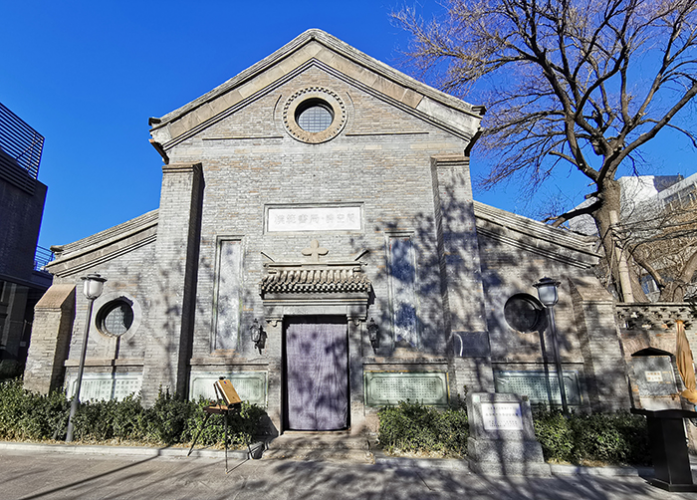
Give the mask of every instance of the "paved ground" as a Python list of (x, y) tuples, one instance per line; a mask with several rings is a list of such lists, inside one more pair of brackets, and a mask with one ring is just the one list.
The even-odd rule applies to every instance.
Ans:
[(650, 486), (641, 477), (600, 477), (578, 476), (534, 477), (502, 477), (474, 475), (462, 470), (447, 470), (425, 467), (275, 460), (248, 461), (234, 458), (229, 465), (236, 468), (226, 476), (221, 458), (121, 455), (116, 448), (110, 454), (44, 453), (40, 448), (26, 449), (0, 449), (0, 498), (4, 500), (28, 499), (252, 499), (256, 500), (348, 498), (373, 499), (533, 499), (537, 500), (556, 499), (697, 499), (697, 494), (671, 494)]

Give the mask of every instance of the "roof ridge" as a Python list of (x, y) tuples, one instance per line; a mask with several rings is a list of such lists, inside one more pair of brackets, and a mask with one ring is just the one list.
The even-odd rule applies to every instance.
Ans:
[(379, 60), (372, 57), (328, 33), (315, 27), (302, 33), (289, 42), (266, 57), (204, 94), (184, 105), (152, 121), (151, 132), (159, 129), (215, 99), (242, 85), (246, 81), (251, 79), (271, 66), (278, 63), (307, 44), (314, 40), (350, 59), (362, 66), (372, 70), (387, 78), (437, 101), (446, 106), (476, 117), (480, 117), (484, 110), (483, 106), (472, 105), (458, 98), (427, 85)]

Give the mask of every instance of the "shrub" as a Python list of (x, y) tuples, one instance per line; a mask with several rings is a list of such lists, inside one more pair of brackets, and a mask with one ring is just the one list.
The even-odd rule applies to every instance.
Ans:
[(67, 418), (69, 411), (69, 403), (63, 393), (56, 393), (46, 396), (32, 393), (23, 389), (21, 380), (15, 379), (0, 383), (0, 439), (19, 440), (36, 440), (51, 439), (64, 421), (67, 425)]
[(157, 400), (146, 416), (146, 435), (149, 440), (163, 443), (167, 445), (183, 442), (184, 435), (187, 430), (187, 422), (195, 404), (186, 400), (170, 395), (168, 391), (164, 393), (160, 392)]
[(401, 402), (396, 406), (382, 408), (378, 413), (380, 421), (378, 439), (381, 445), (388, 451), (399, 450), (409, 452), (435, 452), (445, 456), (457, 456), (462, 457), (466, 455), (468, 431), (467, 415), (463, 408), (442, 410), (420, 404), (421, 403)]
[(565, 418), (561, 412), (551, 411), (536, 411), (534, 414), (534, 424), (536, 436), (542, 447), (544, 456), (547, 461), (552, 460), (566, 462), (572, 462), (574, 459), (574, 437), (570, 419)]
[(114, 405), (113, 414), (113, 437), (125, 440), (145, 440), (146, 436), (145, 425), (147, 412), (141, 404), (140, 398), (134, 395), (130, 395)]
[[(535, 434), (542, 446), (545, 460), (568, 462), (579, 464), (593, 462), (640, 465), (650, 464), (647, 429), (644, 418), (622, 411), (613, 414), (573, 415), (566, 417), (559, 411), (535, 410), (534, 415)], [(436, 452), (444, 456), (466, 456), (467, 439), (469, 432), (466, 412), (462, 405), (455, 408), (442, 411), (418, 403), (400, 402), (397, 406), (382, 408), (378, 413), (380, 423), (378, 440), (386, 451), (421, 452)]]
[[(260, 421), (266, 414), (264, 410), (256, 405), (243, 402), (241, 411), (228, 416), (228, 445), (233, 448), (243, 446), (252, 441), (259, 432)], [(206, 445), (213, 445), (221, 443), (221, 439), (224, 435), (224, 419), (211, 415), (207, 426), (198, 439), (198, 443)], [(209, 402), (201, 397), (196, 403), (188, 419), (186, 433), (183, 441), (192, 442), (203, 423), (205, 416), (203, 409)]]
[(536, 435), (542, 446), (545, 459), (575, 463), (576, 464), (593, 461), (615, 464), (626, 464), (641, 465), (650, 463), (648, 436), (645, 419), (625, 411), (620, 411), (612, 414), (572, 415), (565, 417), (558, 411), (537, 410), (534, 415), (534, 422)]
[[(131, 396), (120, 400), (81, 402), (74, 419), (74, 438), (79, 441), (133, 440), (147, 443), (170, 445), (190, 442), (203, 423), (204, 415), (203, 407), (209, 402), (202, 399), (197, 402), (190, 402), (161, 392), (153, 407), (147, 409), (142, 406), (139, 397)], [(63, 392), (56, 392), (47, 396), (33, 393), (23, 389), (21, 380), (13, 380), (0, 383), (0, 440), (63, 440), (66, 434), (70, 403)], [(233, 447), (244, 444), (259, 434), (261, 420), (265, 413), (264, 409), (244, 402), (241, 412), (228, 417), (228, 433), (229, 441)], [(213, 416), (206, 430), (198, 441), (210, 445), (223, 444), (223, 419)]]

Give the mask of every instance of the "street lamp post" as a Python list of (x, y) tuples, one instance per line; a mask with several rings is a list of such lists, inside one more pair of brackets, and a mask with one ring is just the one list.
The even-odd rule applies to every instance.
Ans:
[(561, 283), (551, 278), (545, 277), (533, 285), (537, 290), (540, 301), (546, 308), (551, 336), (558, 382), (562, 403), (563, 413), (568, 416), (568, 407), (559, 348), (555, 321), (554, 308), (558, 301), (558, 292), (557, 288)]
[(85, 335), (83, 341), (77, 379), (76, 391), (72, 399), (66, 438), (66, 442), (72, 442), (74, 427), (73, 419), (79, 404), (79, 398), (84, 369), (88, 339), (94, 300), (98, 298), (102, 293), (104, 284), (107, 280), (98, 274), (91, 274), (81, 278), (83, 281), (83, 293), (88, 300), (88, 311), (86, 319)]

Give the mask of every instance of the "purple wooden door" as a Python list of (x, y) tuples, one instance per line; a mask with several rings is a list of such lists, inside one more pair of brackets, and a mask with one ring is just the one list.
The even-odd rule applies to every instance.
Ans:
[(287, 425), (290, 430), (335, 430), (348, 428), (348, 380), (347, 357), (347, 325), (345, 317), (325, 316), (300, 316), (286, 318), (286, 390)]

